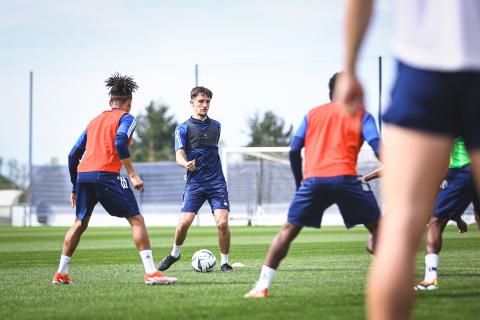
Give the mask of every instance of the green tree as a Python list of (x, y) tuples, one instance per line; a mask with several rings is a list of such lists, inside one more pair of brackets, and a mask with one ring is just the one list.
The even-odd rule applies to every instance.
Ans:
[(266, 111), (262, 118), (257, 112), (253, 117), (247, 119), (248, 129), (249, 127), (250, 142), (246, 145), (249, 147), (267, 147), (288, 146), (290, 142), (293, 129), (292, 125), (286, 128), (284, 119), (275, 115), (272, 111)]
[(176, 121), (172, 115), (167, 115), (169, 106), (157, 102), (151, 101), (145, 110), (145, 114), (141, 113), (137, 118), (136, 136), (132, 142), (131, 153), (133, 160), (137, 162), (148, 162), (166, 160), (175, 160), (174, 147), (174, 131), (177, 125)]

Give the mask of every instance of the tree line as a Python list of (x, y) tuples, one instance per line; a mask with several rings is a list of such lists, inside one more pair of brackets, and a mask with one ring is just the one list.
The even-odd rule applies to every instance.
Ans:
[[(138, 162), (171, 161), (175, 159), (174, 146), (174, 131), (178, 123), (173, 115), (169, 114), (169, 106), (163, 103), (152, 101), (147, 105), (144, 111), (136, 117), (137, 121), (136, 133), (131, 144), (131, 154), (133, 161)], [(248, 147), (255, 147), (259, 146), (266, 147), (288, 146), (290, 142), (293, 129), (291, 125), (287, 126), (284, 120), (271, 111), (267, 111), (262, 114), (257, 112), (252, 116), (246, 118), (247, 128), (246, 133), (249, 137)], [(14, 160), (7, 161), (7, 175), (2, 174), (3, 159), (0, 156), (0, 189), (23, 189), (27, 187), (28, 183), (28, 171), (25, 164), (21, 164)], [(52, 158), (50, 165), (58, 164), (58, 159)]]
[[(131, 146), (131, 153), (132, 159), (136, 162), (169, 161), (175, 159), (174, 148), (174, 131), (178, 123), (173, 115), (169, 115), (169, 106), (159, 102), (151, 101), (144, 111), (137, 116), (137, 123), (136, 134), (133, 139)], [(271, 111), (267, 111), (262, 114), (258, 112), (246, 119), (247, 127), (247, 134), (250, 140), (246, 146), (251, 147), (267, 147), (288, 146), (290, 142), (293, 130), (292, 125), (287, 126), (284, 120)]]

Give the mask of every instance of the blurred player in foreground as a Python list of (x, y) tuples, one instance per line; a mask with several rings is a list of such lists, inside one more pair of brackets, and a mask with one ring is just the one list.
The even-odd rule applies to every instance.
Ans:
[[(409, 319), (414, 305), (414, 270), (415, 256), (425, 227), (433, 211), (433, 206), (439, 186), (446, 172), (450, 149), (455, 137), (462, 136), (470, 153), (473, 172), (478, 185), (480, 181), (480, 40), (480, 1), (474, 0), (431, 1), (397, 0), (395, 14), (396, 33), (394, 39), (394, 49), (398, 64), (397, 77), (392, 92), (391, 105), (382, 118), (387, 124), (388, 144), (382, 152), (383, 172), (382, 194), (385, 210), (379, 233), (378, 243), (367, 286), (367, 312), (370, 319)], [(359, 48), (371, 17), (373, 0), (348, 0), (345, 18), (345, 50), (344, 73), (337, 86), (338, 99), (344, 101), (348, 111), (352, 113), (363, 103), (363, 91), (356, 75), (356, 66)]]
[[(366, 247), (371, 254), (374, 250), (380, 211), (373, 193), (367, 183), (358, 177), (357, 170), (357, 156), (364, 141), (368, 142), (377, 157), (379, 154), (380, 138), (373, 116), (364, 110), (358, 110), (353, 117), (346, 113), (343, 106), (332, 96), (338, 74), (335, 74), (330, 80), (329, 85), (331, 102), (312, 109), (307, 114), (292, 140), (290, 154), (291, 166), (297, 187), (297, 191), (289, 209), (287, 221), (272, 242), (261, 270), (260, 277), (255, 287), (244, 296), (248, 298), (262, 298), (267, 297), (270, 284), (280, 263), (287, 255), (290, 244), (299, 233), (304, 226), (320, 228), (324, 211), (333, 204), (338, 205), (346, 227), (350, 228), (358, 224), (363, 224), (371, 232)], [(305, 165), (302, 173), (301, 148), (305, 148)]]
[(191, 90), (190, 101), (192, 108), (192, 117), (178, 126), (175, 131), (176, 163), (187, 170), (187, 179), (183, 196), (180, 220), (176, 228), (174, 243), (171, 253), (162, 260), (158, 267), (160, 271), (166, 270), (174, 263), (180, 259), (180, 252), (187, 235), (188, 230), (204, 202), (208, 200), (217, 226), (221, 258), (221, 270), (227, 272), (234, 270), (228, 263), (230, 245), (230, 232), (228, 222), (229, 203), (227, 188), (218, 152), (218, 144), (220, 137), (221, 127), (219, 122), (208, 117), (208, 113), (213, 93), (205, 87), (196, 87)]
[(70, 152), (68, 161), (71, 180), (73, 187), (70, 199), (72, 208), (76, 208), (76, 220), (65, 236), (62, 253), (58, 270), (53, 279), (53, 284), (72, 284), (67, 270), (72, 256), (80, 240), (82, 233), (86, 230), (95, 205), (99, 202), (110, 215), (127, 219), (131, 226), (133, 239), (143, 262), (145, 271), (144, 280), (145, 284), (168, 284), (175, 283), (177, 279), (169, 277), (156, 270), (148, 236), (143, 217), (140, 213), (135, 197), (127, 179), (119, 175), (122, 165), (125, 167), (134, 188), (143, 191), (144, 183), (137, 174), (132, 164), (128, 147), (136, 125), (135, 118), (129, 114), (132, 102), (132, 94), (138, 87), (131, 77), (116, 74), (106, 80), (106, 85), (109, 89), (111, 110), (105, 111), (91, 121)]
[(432, 290), (438, 288), (437, 272), (439, 259), (439, 254), (442, 248), (442, 233), (449, 220), (456, 220), (460, 233), (467, 232), (467, 225), (461, 218), (469, 204), (473, 202), (474, 212), (476, 216), (480, 211), (480, 204), (470, 171), (470, 159), (466, 150), (463, 139), (459, 137), (455, 140), (450, 159), (450, 163), (447, 175), (440, 186), (440, 191), (435, 204), (434, 214), (429, 223), (426, 238), (425, 276), (423, 281), (416, 285), (414, 289), (421, 290)]

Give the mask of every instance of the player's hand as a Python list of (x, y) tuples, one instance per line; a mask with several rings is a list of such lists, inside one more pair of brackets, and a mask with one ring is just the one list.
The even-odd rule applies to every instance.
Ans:
[(363, 89), (360, 83), (355, 74), (348, 72), (342, 72), (339, 76), (334, 92), (334, 99), (342, 102), (346, 110), (350, 115), (354, 115), (359, 109), (363, 107)]
[(188, 161), (186, 162), (186, 166), (185, 166), (188, 171), (191, 172), (195, 171), (196, 169), (196, 164), (195, 166), (196, 160), (194, 159), (190, 161)]
[(70, 203), (72, 208), (75, 208), (76, 202), (76, 195), (75, 193), (71, 193), (70, 199)]
[(138, 190), (142, 192), (144, 191), (144, 183), (138, 175), (133, 175), (135, 176), (130, 176), (130, 179), (134, 188), (134, 189)]
[(459, 218), (456, 222), (459, 233), (464, 233), (468, 231), (468, 228), (466, 223), (463, 219)]

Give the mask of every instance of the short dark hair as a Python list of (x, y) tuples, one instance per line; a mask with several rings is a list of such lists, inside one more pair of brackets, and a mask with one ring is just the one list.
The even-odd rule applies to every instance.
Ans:
[(329, 83), (329, 94), (330, 100), (332, 100), (334, 91), (337, 78), (343, 72), (337, 72), (330, 78)]
[(123, 103), (132, 98), (132, 93), (139, 89), (137, 84), (132, 77), (125, 75), (121, 75), (117, 72), (108, 78), (105, 82), (106, 86), (109, 90), (110, 100), (113, 101), (119, 101)]
[(201, 86), (197, 86), (192, 89), (190, 95), (191, 99), (193, 99), (200, 94), (204, 94), (205, 95), (211, 99), (213, 95), (211, 91), (207, 88)]

